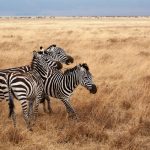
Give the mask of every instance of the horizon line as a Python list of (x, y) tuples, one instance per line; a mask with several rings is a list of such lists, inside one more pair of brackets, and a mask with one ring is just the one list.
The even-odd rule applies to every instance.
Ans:
[(66, 17), (70, 18), (73, 17), (150, 17), (150, 15), (108, 15), (104, 16), (104, 15), (102, 16), (98, 15), (94, 15), (88, 16), (89, 15), (85, 16), (83, 15), (79, 16), (81, 15), (76, 16), (72, 15), (74, 16), (51, 16), (45, 15), (47, 16), (43, 15), (44, 16), (40, 15), (28, 15), (30, 16), (25, 15), (22, 15), (18, 16), (0, 16), (0, 18), (5, 18), (10, 17), (14, 18), (12, 17), (16, 18), (14, 17), (18, 18), (22, 18), (21, 17), (25, 18), (34, 17), (44, 18), (49, 17), (50, 18), (51, 17), (52, 18), (63, 17), (61, 18)]

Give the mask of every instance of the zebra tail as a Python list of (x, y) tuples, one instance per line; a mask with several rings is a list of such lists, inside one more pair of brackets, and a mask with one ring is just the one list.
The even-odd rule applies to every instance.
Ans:
[(11, 73), (9, 73), (7, 77), (8, 88), (9, 94), (9, 117), (8, 115), (9, 119), (12, 115), (14, 111), (15, 106), (14, 103), (12, 94), (11, 90), (12, 91), (11, 89), (10, 80)]
[(9, 117), (8, 115), (9, 119), (12, 115), (14, 111), (15, 106), (14, 103), (14, 102), (11, 96), (9, 98)]

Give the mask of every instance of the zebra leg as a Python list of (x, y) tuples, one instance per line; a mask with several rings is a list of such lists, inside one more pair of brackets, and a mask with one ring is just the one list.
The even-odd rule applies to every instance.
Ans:
[(33, 118), (33, 101), (31, 99), (29, 102), (29, 109), (28, 114), (29, 124), (31, 125)]
[(14, 101), (13, 96), (10, 95), (9, 97), (9, 101), (8, 106), (9, 104), (9, 109), (10, 113), (9, 111), (9, 117), (12, 117), (14, 128), (16, 128), (16, 115), (14, 109), (15, 105), (14, 107)]
[(41, 98), (43, 99), (39, 100), (41, 101), (39, 102), (43, 104), (43, 110), (46, 114), (46, 109), (45, 100), (45, 96)]
[(44, 99), (42, 103), (43, 103), (43, 109), (45, 113), (47, 112), (46, 109), (45, 98)]
[(21, 104), (24, 117), (25, 123), (26, 121), (27, 129), (30, 129), (28, 130), (32, 131), (32, 128), (31, 128), (29, 119), (28, 114), (28, 107), (27, 100), (21, 100)]
[[(13, 123), (14, 128), (16, 128), (16, 115), (14, 109), (13, 111), (12, 109), (11, 114), (9, 114), (9, 117), (12, 117)], [(9, 103), (9, 107), (12, 107), (10, 105), (12, 104)]]
[(34, 123), (32, 124), (35, 124), (36, 118), (37, 120), (38, 112), (39, 100), (39, 98), (36, 98), (35, 102), (34, 113), (34, 120), (33, 118)]
[(66, 100), (62, 99), (61, 101), (63, 102), (66, 107), (66, 109), (68, 113), (68, 118), (77, 119), (77, 116), (74, 110), (70, 104), (68, 100), (64, 99)]
[(45, 96), (45, 97), (47, 101), (47, 108), (50, 115), (52, 112), (53, 112), (50, 104), (50, 99), (48, 95)]

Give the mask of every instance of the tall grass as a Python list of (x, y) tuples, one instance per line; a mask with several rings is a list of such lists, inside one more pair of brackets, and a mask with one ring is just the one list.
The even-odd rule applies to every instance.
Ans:
[(119, 149), (142, 150), (148, 150), (150, 146), (150, 68), (149, 70), (150, 63), (149, 59), (150, 39), (149, 35), (150, 31), (149, 24), (149, 18), (121, 18), (83, 19), (63, 19), (53, 18), (49, 19), (0, 19), (0, 68), (7, 68), (29, 64), (32, 58), (32, 51), (39, 49), (40, 46), (47, 47), (51, 44), (55, 44), (66, 49), (64, 50), (75, 58), (75, 63), (70, 66), (64, 66), (64, 68), (72, 67), (76, 64), (86, 62), (89, 66), (91, 72), (92, 72), (94, 81), (98, 88), (98, 92), (94, 95), (89, 94), (87, 90), (80, 86), (74, 92), (71, 102), (79, 117), (78, 121), (68, 121), (67, 114), (63, 103), (52, 98), (52, 108), (54, 113), (50, 115), (44, 113), (41, 106), (37, 122), (33, 129), (33, 132), (26, 131), (19, 102), (15, 101), (17, 117), (17, 129), (12, 129), (12, 121), (8, 119), (8, 109), (7, 102), (1, 102), (0, 109), (0, 148), (5, 149), (52, 149), (87, 149), (91, 150), (98, 149)]

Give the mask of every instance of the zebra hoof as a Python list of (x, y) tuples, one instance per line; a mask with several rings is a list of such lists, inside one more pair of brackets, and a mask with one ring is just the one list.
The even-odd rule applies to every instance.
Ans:
[(44, 113), (47, 113), (47, 110), (45, 109), (43, 109)]
[(35, 125), (35, 121), (34, 123), (33, 121), (31, 125), (34, 126)]
[(32, 132), (34, 130), (31, 128), (29, 128), (29, 131)]
[(68, 119), (71, 120), (69, 119), (74, 120), (78, 120), (78, 118), (76, 114), (70, 114), (72, 115), (68, 115)]
[(48, 113), (50, 115), (54, 113), (52, 110), (49, 110)]

